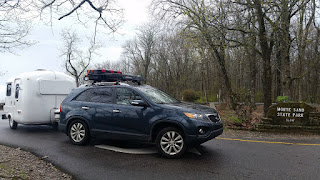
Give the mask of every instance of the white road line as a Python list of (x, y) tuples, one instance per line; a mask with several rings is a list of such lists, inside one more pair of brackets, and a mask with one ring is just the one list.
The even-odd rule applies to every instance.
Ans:
[[(123, 148), (107, 145), (95, 145), (96, 148), (98, 148), (112, 151), (117, 152), (129, 154), (156, 154), (158, 152), (155, 147), (145, 148), (134, 148), (136, 149), (128, 148)], [(197, 155), (201, 156), (201, 153), (195, 148), (191, 149), (188, 151)]]

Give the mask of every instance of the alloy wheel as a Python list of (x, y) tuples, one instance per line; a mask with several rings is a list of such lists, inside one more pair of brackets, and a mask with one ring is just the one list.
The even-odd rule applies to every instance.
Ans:
[(182, 137), (178, 132), (174, 131), (169, 131), (165, 133), (164, 133), (160, 140), (160, 144), (161, 148), (166, 154), (170, 155), (174, 155), (178, 154), (182, 150), (184, 146), (184, 142)]
[(73, 141), (77, 142), (78, 143), (80, 142), (85, 138), (86, 132), (84, 125), (82, 123), (76, 122), (78, 123), (75, 123), (71, 126), (70, 131), (70, 135)]

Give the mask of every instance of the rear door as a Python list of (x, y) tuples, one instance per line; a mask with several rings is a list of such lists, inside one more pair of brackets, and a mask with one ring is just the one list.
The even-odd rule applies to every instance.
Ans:
[(91, 126), (93, 130), (98, 131), (104, 132), (105, 131), (111, 131), (113, 130), (109, 123), (112, 119), (112, 115), (113, 105), (115, 101), (114, 97), (114, 88), (110, 87), (102, 87), (98, 88), (95, 88), (89, 89), (85, 91), (77, 97), (77, 101), (81, 101), (81, 106), (83, 113), (90, 122), (92, 126)]

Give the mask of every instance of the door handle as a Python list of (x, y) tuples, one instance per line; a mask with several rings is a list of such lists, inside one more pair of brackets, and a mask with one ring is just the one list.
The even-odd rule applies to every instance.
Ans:
[(117, 109), (112, 111), (115, 113), (120, 113), (121, 111)]
[(83, 107), (82, 108), (82, 109), (87, 110), (89, 110), (89, 107), (85, 106)]

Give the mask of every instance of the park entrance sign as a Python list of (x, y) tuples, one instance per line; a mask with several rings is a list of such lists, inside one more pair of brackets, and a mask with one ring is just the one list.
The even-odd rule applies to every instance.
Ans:
[(266, 117), (261, 118), (261, 123), (255, 125), (255, 130), (262, 131), (282, 131), (282, 130), (286, 131), (290, 130), (299, 131), (305, 131), (317, 133), (320, 133), (320, 113), (316, 109), (316, 108), (305, 103), (277, 103), (279, 104), (272, 105), (269, 109)]
[(313, 112), (317, 110), (313, 107), (305, 103), (279, 103), (270, 107), (268, 112), (267, 115), (268, 118), (272, 119), (270, 123), (272, 124), (287, 125), (293, 125), (291, 124), (298, 125), (306, 126), (310, 125), (309, 116), (310, 116), (310, 112)]
[(313, 112), (317, 110), (313, 107), (305, 103), (278, 103), (278, 104), (271, 106), (267, 114), (267, 118), (270, 118), (268, 123), (275, 125), (295, 125), (306, 126), (311, 125), (309, 120), (310, 112)]

